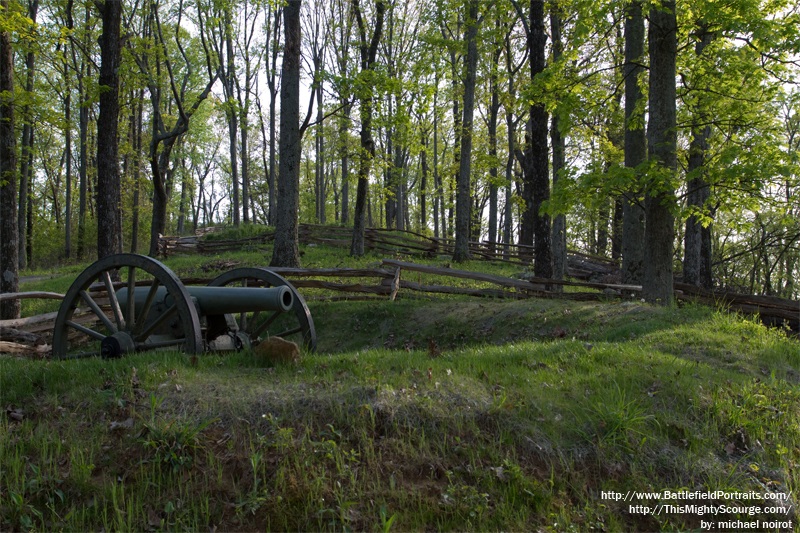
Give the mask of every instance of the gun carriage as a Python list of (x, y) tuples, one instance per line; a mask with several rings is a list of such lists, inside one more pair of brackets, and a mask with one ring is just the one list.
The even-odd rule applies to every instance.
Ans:
[(238, 268), (219, 275), (206, 286), (185, 286), (172, 270), (158, 260), (145, 256), (133, 254), (117, 254), (100, 259), (82, 272), (71, 285), (58, 312), (53, 333), (53, 355), (59, 358), (73, 358), (100, 355), (107, 358), (154, 349), (174, 349), (193, 354), (209, 350), (236, 350), (249, 348), (268, 336), (279, 336), (312, 350), (316, 348), (316, 336), (312, 317), (304, 299), (286, 279), (265, 268), (252, 267)]

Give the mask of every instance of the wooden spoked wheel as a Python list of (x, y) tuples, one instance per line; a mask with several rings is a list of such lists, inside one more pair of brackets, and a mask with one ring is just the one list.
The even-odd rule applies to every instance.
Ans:
[(294, 342), (313, 352), (316, 348), (316, 333), (310, 311), (304, 299), (290, 282), (281, 276), (265, 268), (253, 267), (242, 267), (222, 274), (210, 282), (208, 286), (265, 287), (275, 287), (286, 286), (292, 291), (293, 301), (291, 310), (287, 312), (275, 311), (240, 313), (233, 315), (238, 325), (240, 331), (246, 333), (254, 344), (263, 339), (274, 336), (280, 337)]
[[(159, 348), (172, 348), (188, 353), (198, 353), (204, 349), (198, 311), (185, 287), (174, 273), (162, 263), (150, 257), (133, 254), (117, 254), (98, 260), (79, 275), (68, 291), (58, 312), (53, 333), (53, 356), (59, 358), (74, 358), (92, 356), (117, 357), (134, 352)], [(121, 299), (116, 291), (124, 288), (127, 294), (133, 294), (137, 287), (148, 287), (144, 301), (137, 302), (135, 297)], [(166, 289), (166, 298), (157, 299), (157, 293), (163, 293)]]

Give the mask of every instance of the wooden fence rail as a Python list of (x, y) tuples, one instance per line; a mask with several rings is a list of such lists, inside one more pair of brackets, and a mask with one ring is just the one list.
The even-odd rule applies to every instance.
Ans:
[[(383, 259), (380, 268), (272, 268), (275, 272), (290, 279), (293, 285), (299, 289), (310, 289), (345, 293), (342, 297), (321, 296), (326, 299), (353, 299), (376, 298), (393, 300), (407, 292), (503, 298), (552, 298), (578, 300), (597, 300), (620, 294), (635, 295), (641, 291), (641, 286), (533, 278), (519, 279), (450, 268), (439, 267), (392, 259)], [(800, 334), (800, 302), (771, 297), (746, 295), (724, 292), (705, 291), (686, 284), (676, 283), (676, 297), (680, 300), (695, 301), (748, 314), (758, 314), (763, 322), (770, 325), (786, 324), (794, 331)], [(53, 312), (24, 318), (0, 321), (0, 352), (42, 354), (41, 344), (49, 341), (57, 313)], [(27, 298), (64, 298), (61, 294), (44, 292), (0, 294), (0, 299)], [(461, 279), (490, 285), (494, 287), (460, 287), (455, 284), (440, 284), (437, 278)], [(104, 308), (104, 287), (91, 287), (95, 300)], [(188, 278), (181, 280), (187, 285), (206, 285), (211, 278)], [(564, 286), (580, 287), (594, 290), (583, 292), (565, 292), (559, 289)], [(91, 321), (91, 313), (78, 313), (76, 317), (83, 315)], [(410, 279), (409, 273), (416, 274), (417, 280)], [(422, 275), (435, 277), (423, 280)]]

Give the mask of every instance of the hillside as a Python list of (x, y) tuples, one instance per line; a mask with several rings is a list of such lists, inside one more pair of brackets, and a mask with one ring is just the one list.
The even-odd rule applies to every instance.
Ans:
[[(748, 319), (693, 304), (667, 309), (615, 298), (587, 302), (536, 298), (518, 300), (401, 294), (398, 300), (318, 301), (319, 291), (308, 296), (318, 335), (318, 353), (304, 353), (300, 364), (272, 366), (246, 353), (192, 357), (170, 352), (148, 352), (115, 360), (55, 361), (0, 357), (0, 416), (1, 522), (2, 529), (255, 530), (645, 530), (726, 529), (724, 521), (758, 521), (757, 530), (795, 529), (795, 503), (800, 455), (800, 429), (794, 417), (800, 407), (800, 347), (797, 340)], [(168, 262), (182, 277), (200, 274), (212, 260), (200, 257), (178, 257)], [(306, 248), (305, 262), (316, 267), (335, 267), (341, 259), (332, 250)], [(53, 290), (63, 283), (58, 277), (28, 287)], [(243, 253), (223, 261), (255, 262), (257, 258)], [(494, 268), (478, 263), (465, 265), (474, 270)], [(773, 499), (740, 499), (750, 494)]]

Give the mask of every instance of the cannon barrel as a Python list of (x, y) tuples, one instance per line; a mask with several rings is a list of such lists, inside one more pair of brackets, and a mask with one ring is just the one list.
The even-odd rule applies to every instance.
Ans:
[[(267, 288), (259, 287), (225, 287), (203, 286), (187, 286), (186, 288), (191, 297), (196, 300), (201, 313), (206, 316), (265, 311), (281, 311), (286, 312), (292, 309), (294, 299), (291, 290), (286, 286), (280, 286)], [(137, 310), (144, 306), (150, 287), (135, 287), (134, 294)], [(172, 304), (171, 298), (163, 286), (157, 289), (153, 304), (162, 303), (167, 307)], [(122, 288), (116, 292), (121, 308), (126, 310), (128, 298), (128, 288)]]

